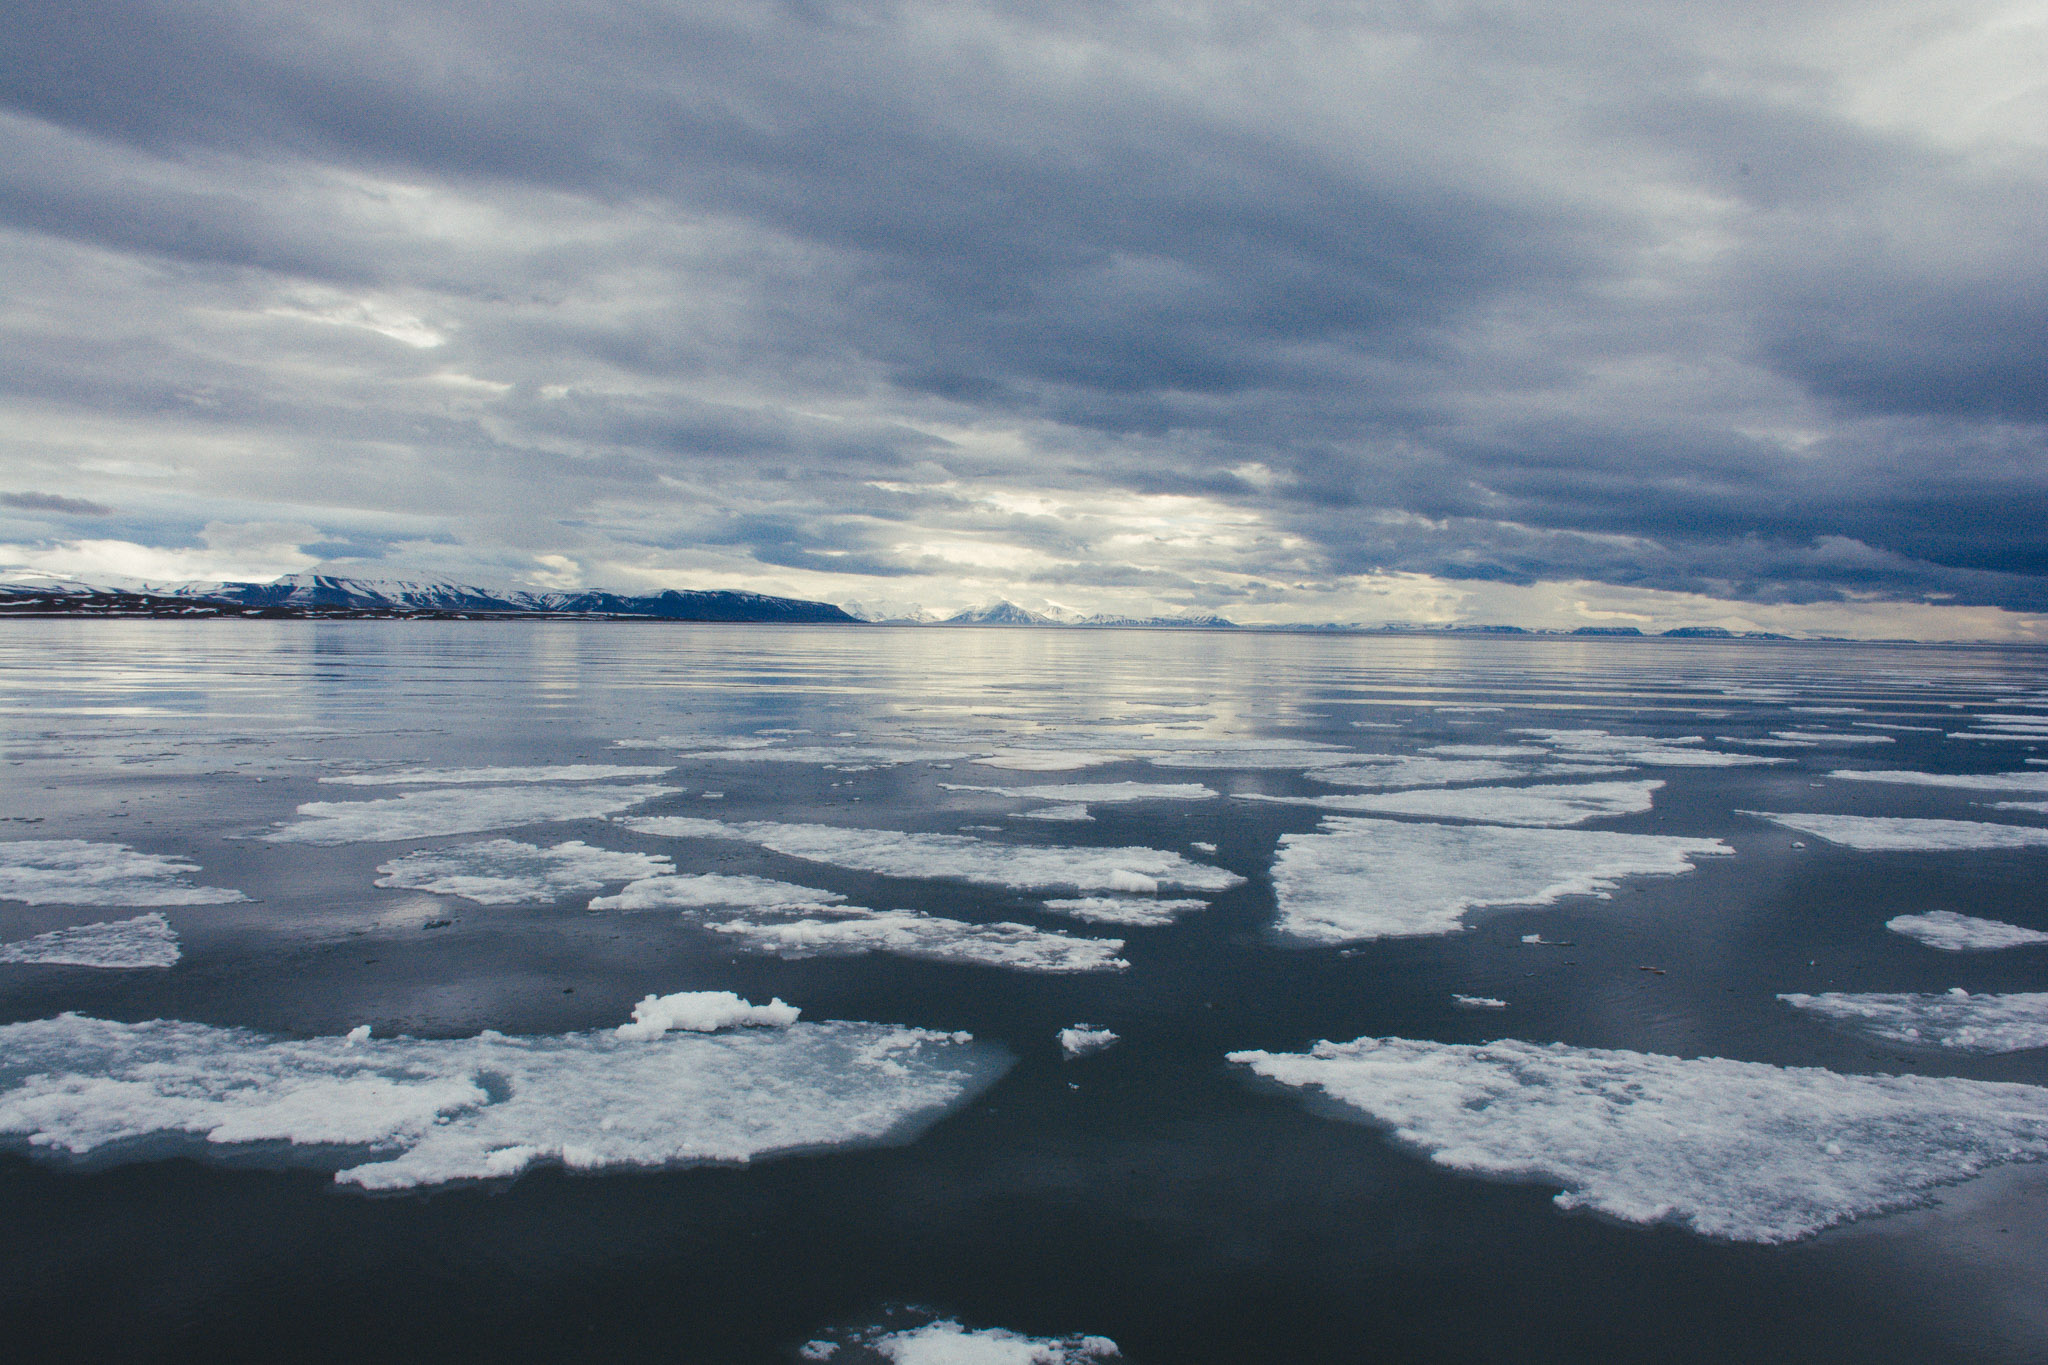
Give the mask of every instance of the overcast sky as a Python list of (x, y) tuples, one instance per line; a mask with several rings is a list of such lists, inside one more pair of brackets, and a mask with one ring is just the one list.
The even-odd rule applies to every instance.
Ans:
[(2048, 424), (2048, 17), (2040, 1), (1628, 0), (1624, 3), (788, 3), (366, 0), (38, 1), (10, 6), (0, 46), (0, 565), (91, 577), (262, 578), (299, 570), (524, 586), (736, 587), (899, 609), (986, 603), (1145, 614), (1212, 610), (1242, 621), (1408, 620), (1765, 627), (1868, 635), (2047, 636)]

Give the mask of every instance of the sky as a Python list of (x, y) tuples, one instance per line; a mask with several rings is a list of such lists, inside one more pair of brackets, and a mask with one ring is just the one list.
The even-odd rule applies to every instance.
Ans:
[(2048, 639), (2048, 13), (2037, 1), (1630, 0), (1626, 3), (931, 3), (332, 0), (35, 1), (0, 25), (0, 573), (179, 581), (322, 572), (532, 588), (742, 588), (910, 613), (1010, 601), (1038, 610), (1143, 615), (1215, 612), (1238, 621), (1680, 626), (1930, 638)]

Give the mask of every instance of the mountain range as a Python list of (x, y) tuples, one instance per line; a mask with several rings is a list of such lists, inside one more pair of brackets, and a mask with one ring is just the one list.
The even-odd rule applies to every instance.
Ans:
[(640, 596), (595, 591), (557, 592), (500, 591), (453, 583), (355, 579), (331, 575), (294, 574), (266, 583), (96, 584), (64, 580), (0, 583), (0, 615), (100, 615), (314, 617), (324, 618), (457, 617), (570, 617), (708, 622), (854, 623), (857, 619), (832, 604), (736, 591), (665, 591)]

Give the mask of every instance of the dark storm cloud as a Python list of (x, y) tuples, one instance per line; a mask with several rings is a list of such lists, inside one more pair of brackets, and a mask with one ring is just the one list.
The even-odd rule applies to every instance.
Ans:
[[(456, 517), (466, 496), (507, 536), (536, 486), (549, 488), (546, 524), (653, 549), (737, 547), (763, 565), (886, 578), (933, 570), (925, 529), (998, 538), (1037, 559), (1039, 580), (1238, 591), (1119, 561), (1059, 517), (975, 511), (972, 497), (877, 495), (868, 483), (981, 479), (1090, 496), (1202, 497), (1255, 513), (1304, 544), (1244, 551), (1285, 576), (1396, 571), (1511, 584), (1577, 578), (1770, 602), (1927, 596), (2042, 610), (2048, 566), (2048, 259), (2037, 248), (2048, 175), (2029, 144), (1988, 155), (1911, 119), (1856, 115), (1833, 91), (1860, 58), (1812, 44), (1857, 11), (1821, 3), (1705, 12), (1686, 6), (923, 6), (906, 4), (48, 5), (28, 7), (0, 38), (0, 220), (48, 308), (0, 382), (23, 402), (248, 434), (287, 451), (256, 483), (311, 499), (312, 461), (356, 469), (356, 511), (382, 486), (396, 506)], [(1029, 458), (931, 433), (992, 425), (1031, 432)], [(385, 545), (359, 526), (322, 544)], [(461, 204), (437, 217), (408, 189)]]
[(113, 514), (113, 508), (89, 500), (35, 492), (0, 493), (0, 505), (22, 511), (55, 513), (68, 516), (105, 517)]

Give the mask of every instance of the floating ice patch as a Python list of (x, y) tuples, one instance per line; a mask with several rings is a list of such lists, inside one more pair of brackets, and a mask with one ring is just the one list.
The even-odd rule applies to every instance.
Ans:
[[(758, 736), (721, 736), (697, 734), (659, 736), (651, 739), (641, 738), (615, 740), (610, 747), (629, 750), (648, 749), (704, 749), (745, 750), (769, 748), (782, 743), (781, 739)], [(810, 733), (807, 731), (791, 731), (790, 733)]]
[(1477, 759), (1506, 759), (1547, 756), (1549, 751), (1540, 747), (1522, 745), (1442, 744), (1425, 747), (1422, 752), (1443, 757)]
[(650, 911), (672, 909), (734, 908), (784, 910), (807, 912), (844, 904), (845, 897), (837, 893), (750, 875), (685, 874), (656, 876), (629, 884), (614, 896), (594, 898), (589, 904), (591, 911)]
[(2036, 801), (2002, 801), (1990, 803), (1992, 809), (2001, 810), (2016, 810), (2039, 814), (2048, 814), (2048, 802)]
[(1314, 768), (1306, 773), (1309, 778), (1331, 785), (1370, 788), (1394, 788), (1440, 786), (1459, 783), (1500, 781), (1526, 775), (1526, 770), (1495, 760), (1459, 760), (1425, 757), (1401, 756), (1382, 758), (1359, 757), (1350, 766)]
[(1951, 911), (1935, 911), (1921, 914), (1896, 916), (1886, 922), (1886, 928), (1915, 939), (1929, 947), (1951, 951), (1981, 951), (2048, 943), (2048, 933), (1998, 921), (1968, 916)]
[(322, 783), (349, 785), (436, 785), (586, 782), (659, 776), (671, 770), (666, 766), (585, 765), (570, 765), (521, 767), (489, 767), (458, 769), (413, 769), (322, 777)]
[(1964, 851), (2012, 848), (2048, 844), (2048, 829), (1958, 820), (1751, 811), (1739, 810), (1736, 814), (1751, 815), (1844, 846), (1863, 851)]
[(1609, 759), (1644, 766), (1719, 767), (1782, 764), (1789, 759), (1753, 754), (1737, 754), (1691, 747), (1704, 743), (1702, 735), (1668, 738), (1616, 735), (1600, 730), (1523, 729), (1516, 732), (1533, 736), (1561, 753)]
[(1495, 1010), (1507, 1008), (1507, 1002), (1498, 998), (1452, 993), (1452, 1002), (1459, 1008), (1471, 1010)]
[(1071, 783), (1028, 786), (981, 786), (965, 784), (939, 783), (944, 790), (995, 794), (1013, 798), (1074, 803), (1114, 803), (1151, 800), (1203, 800), (1215, 798), (1217, 793), (1201, 783), (1150, 783), (1127, 781), (1112, 783)]
[(1105, 1049), (1119, 1040), (1119, 1035), (1106, 1028), (1097, 1028), (1083, 1023), (1059, 1030), (1058, 1037), (1064, 1060), (1072, 1060)]
[(774, 997), (768, 1005), (754, 1005), (732, 992), (723, 991), (680, 992), (666, 996), (646, 995), (633, 1009), (633, 1021), (614, 1030), (620, 1038), (648, 1039), (676, 1029), (705, 1033), (736, 1027), (788, 1027), (796, 1023), (802, 1011)]
[(94, 923), (51, 931), (23, 940), (0, 944), (0, 963), (62, 965), (114, 969), (168, 968), (181, 958), (176, 935), (162, 914), (150, 913), (126, 920)]
[(1556, 827), (1575, 825), (1591, 819), (1639, 813), (1651, 809), (1653, 793), (1664, 785), (1661, 780), (1505, 787), (1472, 787), (1311, 798), (1319, 807), (1521, 826)]
[(1282, 835), (1273, 873), (1281, 934), (1306, 943), (1331, 944), (1385, 937), (1442, 934), (1460, 931), (1466, 911), (1489, 906), (1550, 904), (1565, 896), (1603, 894), (1627, 875), (1677, 875), (1692, 870), (1691, 857), (1732, 853), (1720, 840), (1584, 831), (1414, 824), (1333, 816), (1319, 833)]
[(1171, 852), (1139, 847), (1106, 848), (1051, 848), (1003, 844), (960, 835), (924, 834), (770, 822), (725, 823), (686, 817), (641, 817), (623, 823), (646, 834), (734, 839), (755, 843), (788, 856), (904, 878), (950, 878), (1016, 889), (1061, 889), (1150, 892), (1164, 886), (1223, 891), (1244, 879), (1223, 869), (1191, 862)]
[(1477, 1046), (1367, 1037), (1347, 1044), (1321, 1043), (1305, 1054), (1233, 1053), (1229, 1059), (1283, 1085), (1317, 1088), (1440, 1166), (1480, 1175), (1563, 1186), (1554, 1202), (1644, 1224), (1671, 1222), (1708, 1236), (1761, 1244), (1792, 1241), (1846, 1220), (1919, 1202), (1927, 1190), (1974, 1176), (1999, 1164), (2048, 1158), (2048, 1090), (2028, 1085), (1914, 1076), (1844, 1075), (1822, 1070), (1505, 1040)]
[(1014, 818), (1019, 818), (1058, 822), (1091, 822), (1094, 818), (1086, 804), (1068, 804), (1042, 808), (1019, 813)]
[(260, 837), (268, 841), (330, 845), (360, 842), (385, 842), (468, 833), (549, 822), (599, 818), (661, 796), (675, 794), (675, 788), (650, 785), (554, 789), (543, 786), (460, 788), (410, 792), (395, 798), (350, 802), (311, 802), (298, 806), (299, 819)]
[(1890, 744), (1896, 742), (1894, 737), (1889, 735), (1866, 735), (1842, 732), (1772, 731), (1774, 737), (1783, 740), (1815, 745), (1838, 744)]
[(845, 917), (765, 923), (738, 919), (709, 927), (738, 939), (749, 950), (792, 957), (880, 952), (937, 961), (1052, 973), (1071, 973), (1124, 970), (1129, 964), (1117, 955), (1123, 946), (1121, 939), (1085, 939), (1014, 923), (976, 924), (905, 910), (859, 912)]
[[(847, 1365), (993, 1365), (1092, 1365), (1122, 1359), (1115, 1341), (1102, 1336), (1080, 1335), (1058, 1338), (1036, 1338), (999, 1328), (973, 1330), (952, 1319), (943, 1319), (908, 1328), (879, 1327), (807, 1343), (798, 1350), (799, 1359), (815, 1362), (832, 1361)], [(930, 1317), (921, 1310), (914, 1317)]]
[(656, 877), (671, 870), (668, 857), (601, 849), (573, 840), (547, 848), (508, 839), (497, 839), (441, 850), (416, 852), (379, 866), (375, 885), (457, 896), (487, 905), (548, 904), (568, 896), (600, 890), (606, 883)]
[(621, 1038), (611, 1029), (556, 1036), (510, 1037), (493, 1032), (462, 1039), (282, 1038), (167, 1019), (133, 1025), (67, 1014), (0, 1027), (0, 1133), (24, 1138), (33, 1152), (136, 1160), (203, 1150), (275, 1164), (341, 1164), (336, 1181), (373, 1190), (512, 1176), (539, 1162), (582, 1170), (746, 1161), (765, 1154), (907, 1138), (1000, 1075), (1002, 1062), (962, 1036), (863, 1023), (821, 1023), (727, 1033), (663, 1032), (652, 1038)]
[(1903, 770), (1834, 770), (1828, 776), (1840, 780), (1935, 787), (1974, 791), (2048, 792), (2048, 771), (2025, 771), (1988, 774), (1945, 774)]
[(913, 746), (857, 744), (746, 748), (723, 748), (676, 754), (678, 762), (728, 761), (733, 762), (805, 764), (814, 766), (850, 768), (859, 770), (900, 766), (917, 762), (949, 762), (971, 757), (972, 751)]
[(1361, 756), (1333, 747), (1303, 743), (1299, 745), (1274, 744), (1260, 748), (1224, 748), (1172, 751), (1145, 755), (1146, 761), (1155, 766), (1168, 768), (1234, 770), (1277, 770), (1310, 768), (1350, 761)]
[(1131, 756), (1125, 753), (1069, 750), (1004, 749), (972, 759), (976, 764), (1007, 770), (1033, 772), (1055, 772), (1070, 771), (1124, 761)]
[(1777, 998), (1796, 1008), (1852, 1026), (1860, 1032), (1895, 1042), (1976, 1052), (2001, 1053), (2048, 1046), (2048, 993), (1973, 994), (1959, 987), (1944, 994), (1781, 994)]
[(1183, 913), (1206, 908), (1209, 902), (1199, 899), (1143, 898), (1133, 897), (1078, 897), (1046, 900), (1043, 904), (1048, 911), (1083, 921), (1141, 927), (1154, 927), (1171, 923)]
[(0, 899), (20, 901), (32, 905), (54, 904), (133, 907), (220, 904), (247, 900), (241, 891), (224, 888), (192, 886), (185, 877), (201, 869), (183, 858), (137, 852), (121, 844), (67, 839), (0, 842)]

